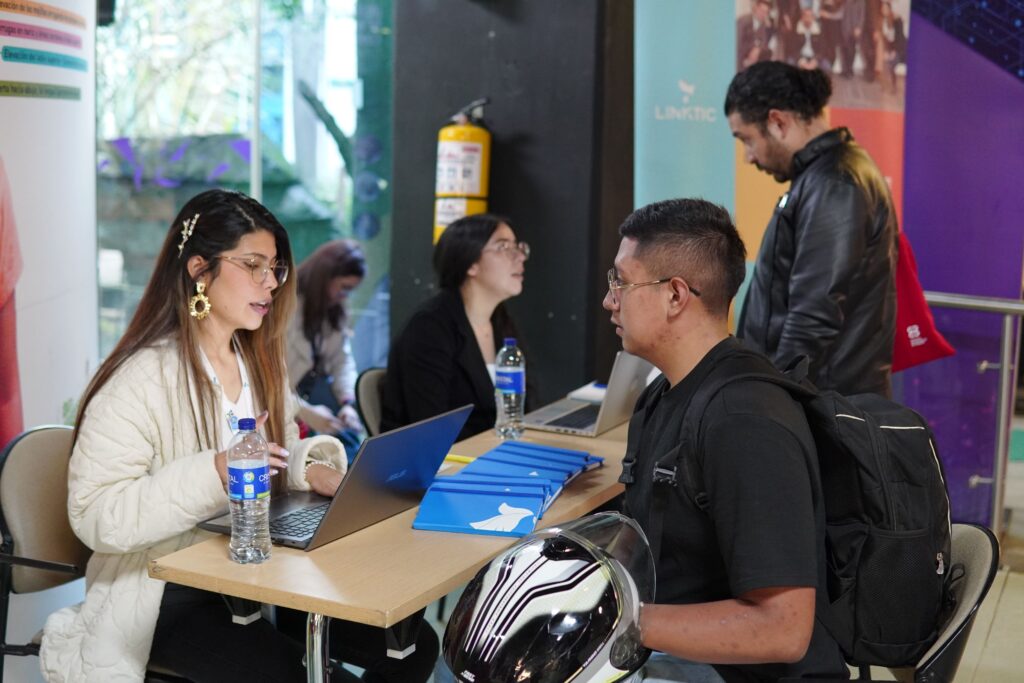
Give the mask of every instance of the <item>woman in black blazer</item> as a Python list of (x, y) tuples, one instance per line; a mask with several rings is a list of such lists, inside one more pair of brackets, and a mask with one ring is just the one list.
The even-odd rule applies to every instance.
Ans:
[(391, 347), (383, 395), (382, 430), (394, 429), (470, 403), (476, 406), (459, 435), (460, 439), (494, 428), (496, 416), (493, 378), (495, 357), (504, 337), (516, 335), (515, 328), (502, 303), (522, 291), (524, 264), (529, 256), (528, 244), (518, 241), (507, 219), (489, 214), (477, 214), (457, 220), (445, 229), (434, 250), (433, 260), (441, 291), (417, 309)]

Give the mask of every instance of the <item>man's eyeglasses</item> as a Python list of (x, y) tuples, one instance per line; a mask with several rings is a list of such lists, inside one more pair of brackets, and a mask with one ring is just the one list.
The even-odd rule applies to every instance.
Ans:
[[(608, 289), (613, 303), (618, 304), (620, 300), (619, 292), (626, 289), (652, 285), (662, 284), (671, 281), (673, 277), (638, 283), (625, 283), (619, 277), (615, 268), (610, 268), (607, 273)], [(702, 294), (695, 288), (686, 283), (689, 291), (699, 298)]]
[(484, 247), (481, 251), (493, 251), (510, 259), (514, 259), (517, 256), (521, 255), (525, 261), (530, 257), (530, 248), (528, 243), (522, 241), (514, 242), (507, 240), (501, 240), (489, 247)]
[(249, 256), (223, 256), (216, 257), (227, 261), (241, 268), (248, 270), (254, 283), (262, 286), (272, 272), (278, 286), (283, 285), (287, 279), (289, 272), (289, 267), (286, 263), (277, 261), (269, 263), (263, 258)]

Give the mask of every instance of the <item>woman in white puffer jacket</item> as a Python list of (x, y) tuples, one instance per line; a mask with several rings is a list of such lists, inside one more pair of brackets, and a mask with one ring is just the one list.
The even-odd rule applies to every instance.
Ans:
[(173, 585), (148, 577), (148, 562), (208, 537), (194, 525), (227, 506), (225, 449), (239, 418), (260, 416), (258, 423), (270, 444), (272, 469), (279, 472), (275, 486), (334, 495), (347, 465), (340, 442), (326, 435), (300, 441), (293, 417), (297, 407), (288, 387), (284, 348), (287, 323), (294, 306), (295, 284), (288, 276), (293, 264), (287, 233), (274, 216), (255, 200), (239, 193), (211, 189), (187, 202), (169, 231), (140, 304), (124, 336), (96, 374), (81, 400), (69, 473), (68, 512), (73, 530), (94, 552), (87, 566), (85, 602), (50, 615), (44, 630), (40, 662), (47, 681), (142, 681), (148, 661), (167, 665), (193, 680), (304, 680), (301, 646), (263, 621), (247, 626), (234, 625), (217, 595)]

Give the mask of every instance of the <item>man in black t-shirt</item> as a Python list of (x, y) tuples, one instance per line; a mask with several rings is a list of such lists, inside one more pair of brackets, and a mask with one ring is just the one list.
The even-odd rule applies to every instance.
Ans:
[[(691, 397), (715, 366), (744, 351), (728, 333), (728, 307), (745, 275), (745, 249), (725, 209), (702, 200), (682, 199), (659, 202), (637, 210), (620, 226), (621, 242), (604, 302), (625, 350), (650, 361), (664, 373), (642, 394), (630, 426), (628, 458), (634, 465), (624, 470), (626, 512), (637, 519), (657, 549), (657, 600), (641, 609), (640, 626), (644, 644), (658, 652), (646, 666), (646, 681), (733, 680), (775, 680), (780, 678), (849, 675), (836, 643), (815, 618), (816, 604), (825, 599), (824, 514), (815, 449), (803, 410), (783, 389), (763, 382), (738, 380), (711, 398), (701, 417), (697, 452), (690, 454), (699, 464), (709, 505), (704, 512), (678, 488), (671, 489), (664, 512), (652, 511), (654, 463), (672, 461), (681, 445), (680, 427)], [(687, 669), (694, 662), (714, 665), (715, 672)]]

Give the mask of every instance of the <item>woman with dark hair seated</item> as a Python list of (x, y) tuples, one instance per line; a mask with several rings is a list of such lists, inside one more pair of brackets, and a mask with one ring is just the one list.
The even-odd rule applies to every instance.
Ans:
[(350, 330), (346, 327), (347, 317), (346, 303), (350, 293), (360, 285), (366, 273), (366, 260), (361, 246), (353, 240), (340, 239), (324, 243), (299, 265), (297, 275), (297, 311), (289, 323), (287, 339), (287, 363), (290, 383), (299, 398), (299, 418), (317, 433), (336, 435), (342, 440), (351, 459), (358, 447), (364, 429), (354, 408), (356, 368), (350, 345)]
[(382, 405), (382, 430), (394, 429), (469, 403), (476, 405), (458, 438), (465, 438), (494, 427), (497, 412), (494, 397), (494, 364), (496, 354), (505, 336), (516, 336), (515, 328), (502, 303), (522, 291), (525, 261), (530, 257), (528, 244), (518, 241), (508, 219), (488, 214), (477, 214), (459, 219), (446, 228), (434, 249), (433, 260), (441, 291), (417, 309), (391, 347)]

